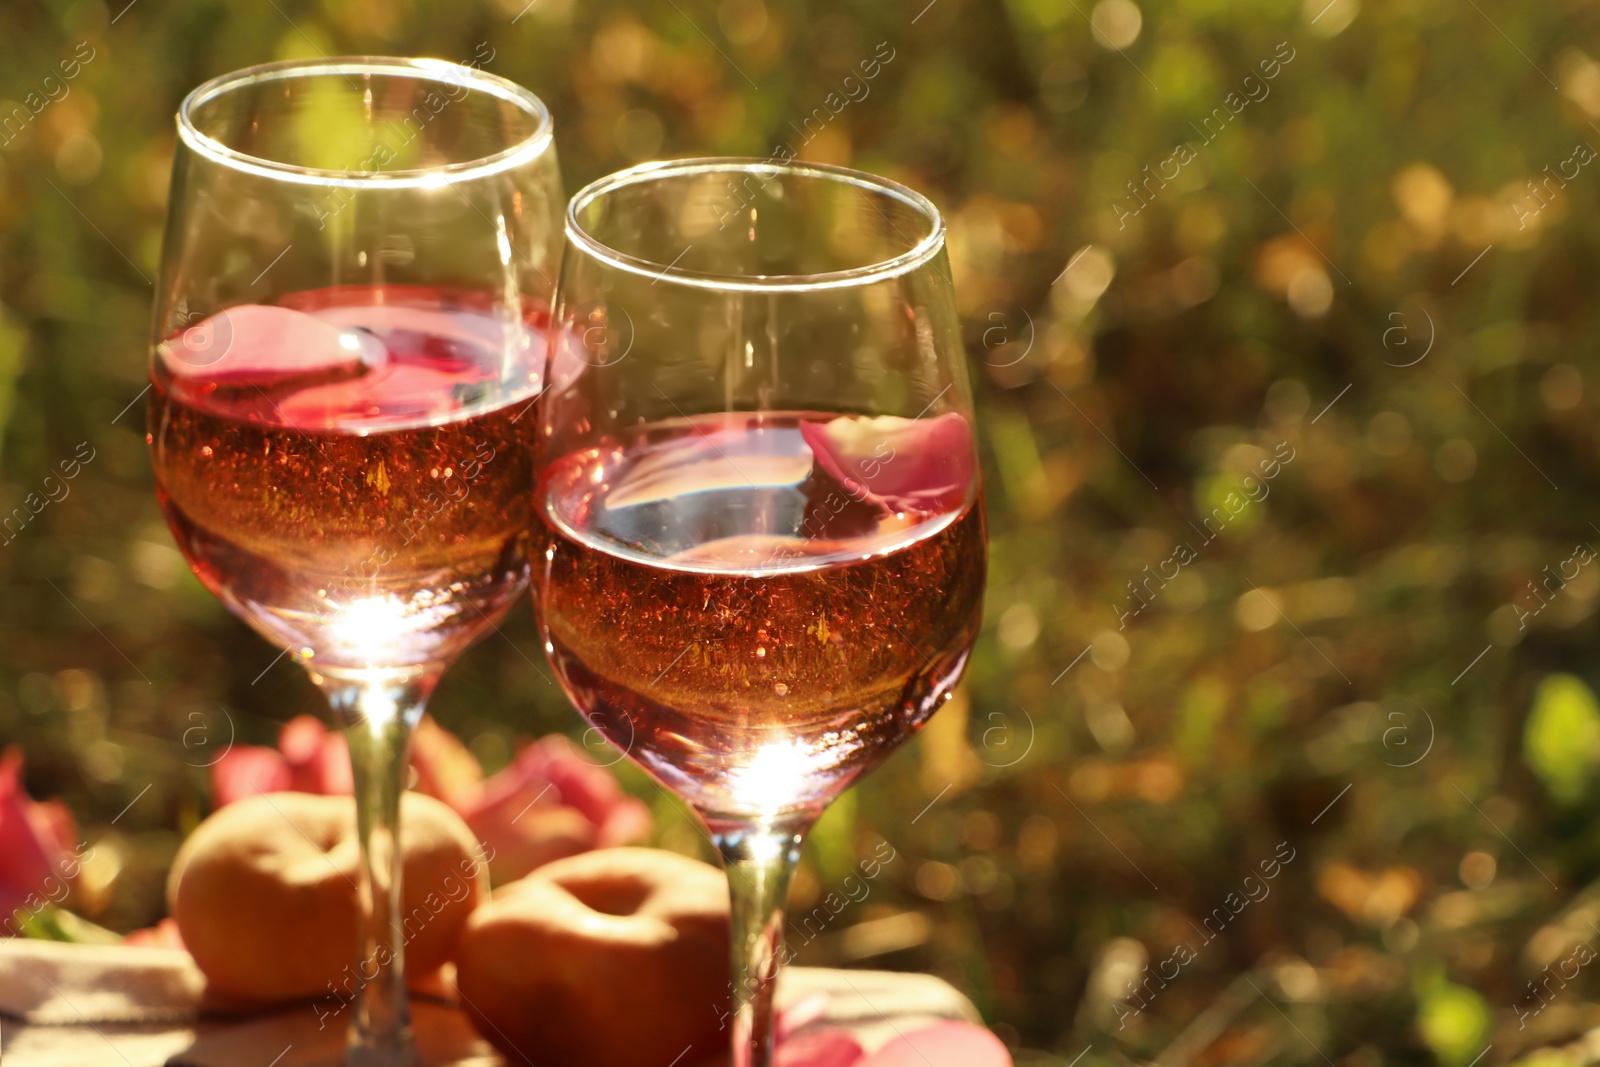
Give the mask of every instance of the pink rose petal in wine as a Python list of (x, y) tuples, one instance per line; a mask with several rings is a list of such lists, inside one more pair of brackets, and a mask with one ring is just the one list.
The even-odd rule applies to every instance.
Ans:
[(959, 507), (965, 500), (977, 471), (971, 428), (962, 414), (947, 412), (938, 416), (910, 419), (894, 416), (840, 416), (824, 422), (805, 420), (799, 428), (818, 465), (856, 497), (874, 501), (893, 511), (912, 511), (935, 514)]
[[(365, 427), (384, 417), (407, 423), (459, 411), (462, 406), (452, 391), (461, 380), (459, 375), (427, 366), (390, 363), (364, 376), (300, 389), (275, 404), (277, 418), (283, 423), (304, 429), (334, 427), (358, 417)], [(378, 392), (373, 380), (374, 375), (383, 376), (381, 405), (373, 399)]]
[(240, 305), (213, 315), (199, 323), (186, 327), (159, 347), (164, 366), (176, 378), (267, 380), (340, 370), (358, 374), (365, 360), (382, 361), (382, 345), (357, 331), (347, 331), (313, 316), (286, 308), (263, 305)]
[(859, 1067), (1013, 1067), (1013, 1061), (1005, 1045), (990, 1031), (970, 1023), (946, 1021), (908, 1031), (860, 1061)]

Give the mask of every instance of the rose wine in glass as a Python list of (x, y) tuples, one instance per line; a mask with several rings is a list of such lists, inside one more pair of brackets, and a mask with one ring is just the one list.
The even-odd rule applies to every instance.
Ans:
[(198, 87), (183, 102), (152, 339), (149, 441), (161, 508), (193, 571), (232, 611), (305, 667), (345, 726), (352, 759), (363, 873), (356, 968), (363, 976), (349, 1027), (347, 1063), (383, 1067), (418, 1063), (406, 1006), (398, 814), (411, 734), (440, 675), (463, 649), (495, 623), (528, 582), (534, 400), (541, 391), (562, 195), (547, 110), (535, 96), (504, 79), (444, 61), (362, 58), (270, 64), (230, 74)]
[[(542, 322), (535, 318), (507, 373), (505, 354), (490, 345), (502, 326), (468, 295), (418, 287), (345, 287), (286, 297), (279, 306), (234, 308), (179, 336), (161, 349), (171, 372), (153, 384), (150, 440), (159, 501), (183, 552), (206, 587), (259, 630), (322, 669), (360, 670), (380, 655), (391, 668), (451, 660), (526, 587), (532, 418), (527, 416), (543, 370)], [(217, 334), (247, 333), (216, 362), (202, 359)]]
[(539, 599), (552, 658), (584, 716), (699, 810), (755, 818), (824, 805), (935, 712), (961, 674), (980, 619), (985, 535), (981, 508), (965, 498), (965, 483), (947, 499), (890, 505), (847, 487), (814, 460), (802, 430), (823, 436), (833, 417), (763, 412), (649, 426), (628, 443), (560, 458), (548, 467), (538, 494), (545, 558)]
[(914, 733), (954, 691), (978, 631), (985, 574), (985, 531), (972, 419), (939, 213), (923, 196), (890, 181), (838, 168), (737, 160), (692, 160), (636, 167), (587, 186), (569, 205), (566, 254), (552, 314), (550, 380), (539, 414), (534, 594), (546, 650), (570, 699), (600, 732), (699, 812), (728, 869), (733, 908), (734, 1067), (768, 1067), (773, 1051), (772, 1006), (787, 885), (806, 834), (827, 803)]

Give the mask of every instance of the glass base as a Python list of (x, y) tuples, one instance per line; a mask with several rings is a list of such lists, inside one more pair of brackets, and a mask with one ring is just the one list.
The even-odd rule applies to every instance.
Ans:
[(380, 1044), (355, 1043), (359, 1035), (352, 1033), (352, 1043), (347, 1047), (344, 1059), (345, 1067), (423, 1067), (421, 1058), (408, 1030)]

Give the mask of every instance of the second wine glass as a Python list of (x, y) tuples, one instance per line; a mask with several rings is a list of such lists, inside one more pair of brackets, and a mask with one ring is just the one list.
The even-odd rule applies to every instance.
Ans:
[(985, 534), (968, 385), (939, 213), (925, 197), (890, 181), (839, 168), (714, 159), (647, 164), (592, 183), (570, 203), (566, 250), (554, 313), (548, 391), (541, 402), (534, 583), (544, 644), (568, 694), (594, 727), (699, 812), (729, 872), (733, 909), (733, 1039), (735, 1067), (767, 1067), (773, 1048), (772, 1003), (787, 886), (806, 834), (827, 803), (907, 739), (954, 691), (978, 631), (984, 582)]

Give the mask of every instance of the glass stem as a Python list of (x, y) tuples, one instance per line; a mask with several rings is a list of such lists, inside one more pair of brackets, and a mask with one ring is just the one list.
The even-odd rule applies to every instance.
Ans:
[(364, 671), (341, 677), (318, 673), (313, 674), (344, 726), (352, 763), (358, 837), (362, 860), (356, 971), (357, 991), (347, 1041), (346, 1063), (352, 1067), (412, 1067), (418, 1063), (407, 1007), (402, 920), (402, 884), (403, 856), (400, 840), (400, 799), (405, 787), (411, 739), (439, 673)]
[(774, 996), (778, 971), (784, 955), (783, 926), (788, 886), (799, 859), (804, 839), (815, 820), (814, 813), (768, 822), (725, 822), (708, 817), (712, 838), (722, 856), (729, 880), (731, 901), (732, 1067), (771, 1067), (774, 1045)]

